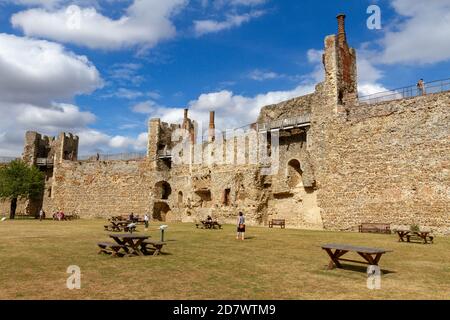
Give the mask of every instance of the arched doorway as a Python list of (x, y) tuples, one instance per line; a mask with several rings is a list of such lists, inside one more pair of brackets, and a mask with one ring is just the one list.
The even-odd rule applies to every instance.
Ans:
[(170, 212), (170, 208), (168, 204), (164, 202), (158, 202), (154, 203), (152, 218), (154, 220), (162, 222), (166, 221), (166, 217), (168, 212)]
[(290, 188), (294, 188), (302, 184), (302, 172), (300, 163), (297, 159), (293, 159), (288, 162), (287, 169), (287, 182)]
[(155, 198), (164, 200), (168, 200), (170, 195), (171, 195), (172, 191), (171, 187), (169, 183), (165, 181), (161, 181), (155, 184)]

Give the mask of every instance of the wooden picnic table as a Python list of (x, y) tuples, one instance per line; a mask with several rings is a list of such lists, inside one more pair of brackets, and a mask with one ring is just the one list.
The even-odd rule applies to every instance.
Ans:
[(413, 231), (405, 229), (397, 229), (395, 231), (399, 237), (399, 242), (411, 242), (411, 239), (415, 239), (422, 240), (424, 244), (429, 244), (428, 239), (432, 244), (433, 242), (434, 237), (430, 235), (433, 232), (429, 231)]
[(129, 215), (119, 215), (117, 216), (113, 216), (108, 219), (110, 221), (130, 221), (129, 219)]
[(136, 255), (143, 256), (145, 252), (143, 249), (143, 242), (149, 238), (149, 236), (130, 234), (111, 234), (110, 237), (115, 240), (114, 241), (121, 246), (123, 246), (123, 248), (126, 252), (128, 256)]
[[(223, 226), (216, 221), (214, 221), (203, 220), (199, 222), (202, 224), (202, 229), (216, 229), (216, 226), (219, 229), (223, 228), (221, 227)], [(199, 226), (199, 224), (196, 224), (197, 229)]]
[[(166, 243), (161, 241), (149, 239), (148, 240), (144, 240), (142, 244), (142, 251), (146, 254), (147, 254), (151, 253), (149, 249), (153, 250), (153, 256), (155, 256), (159, 255), (163, 247)], [(150, 247), (152, 248), (147, 248)]]
[(119, 232), (123, 231), (128, 232), (128, 231), (132, 232), (136, 230), (136, 227), (130, 228), (128, 227), (131, 222), (129, 221), (110, 221), (110, 224), (108, 225), (104, 225), (105, 231), (115, 231)]
[[(385, 249), (356, 246), (344, 244), (328, 244), (320, 246), (327, 252), (331, 260), (328, 268), (331, 269), (335, 266), (338, 268), (343, 268), (339, 261), (343, 261), (357, 263), (372, 265), (378, 265), (382, 255), (388, 252), (392, 252), (389, 250), (385, 250)], [(360, 261), (341, 258), (344, 255), (349, 252), (355, 252), (366, 261)]]

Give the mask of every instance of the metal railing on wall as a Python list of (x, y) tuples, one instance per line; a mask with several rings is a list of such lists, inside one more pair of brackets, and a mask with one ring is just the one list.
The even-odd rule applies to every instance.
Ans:
[(363, 103), (372, 104), (400, 99), (405, 99), (429, 94), (445, 92), (446, 91), (450, 91), (450, 79), (439, 80), (425, 83), (424, 84), (423, 90), (416, 85), (400, 88), (359, 97), (359, 102)]
[(135, 153), (130, 153), (108, 154), (101, 154), (78, 156), (78, 161), (103, 161), (124, 160), (139, 160), (145, 158), (147, 154), (144, 152), (139, 152)]
[(53, 158), (37, 158), (36, 161), (36, 165), (39, 166), (53, 166), (54, 162)]
[[(286, 129), (296, 127), (308, 126), (310, 123), (310, 114), (305, 114), (303, 115), (261, 123), (256, 123), (248, 124), (244, 126), (225, 131), (222, 133), (231, 132), (247, 132), (250, 128), (260, 132), (276, 129)], [(142, 152), (140, 153), (131, 153), (109, 154), (99, 154), (79, 156), (77, 161), (101, 161), (124, 160), (137, 160), (146, 158), (147, 154)], [(158, 150), (158, 158), (171, 156), (171, 149)], [(208, 141), (207, 129), (200, 138), (201, 140), (196, 142), (204, 143)]]
[(296, 127), (310, 124), (310, 114), (304, 114), (304, 115), (288, 118), (273, 121), (265, 123), (259, 124), (257, 124), (257, 128), (256, 126), (257, 131), (265, 131), (273, 129), (286, 129), (292, 127)]
[[(235, 128), (228, 131), (224, 131), (223, 133), (232, 132), (246, 132), (252, 128), (258, 132), (271, 130), (276, 129), (289, 129), (287, 128), (306, 126), (310, 125), (310, 120), (311, 116), (309, 113), (303, 115), (292, 117), (261, 123), (254, 123), (245, 125), (241, 127)], [(208, 135), (206, 130), (205, 132), (207, 133), (202, 135), (202, 142), (208, 141)]]

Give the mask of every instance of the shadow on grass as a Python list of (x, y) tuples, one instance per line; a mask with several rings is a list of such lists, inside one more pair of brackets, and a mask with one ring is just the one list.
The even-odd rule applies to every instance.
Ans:
[(160, 252), (158, 256), (154, 256), (156, 257), (161, 256), (169, 256), (174, 255), (172, 253), (168, 252)]
[[(356, 265), (344, 263), (341, 262), (342, 268), (342, 270), (345, 270), (358, 272), (363, 273), (367, 273), (367, 270), (368, 266), (360, 265)], [(398, 272), (396, 272), (391, 270), (381, 269), (382, 274), (385, 275), (390, 274), (394, 274)], [(335, 267), (333, 270), (338, 270), (340, 269)], [(328, 268), (328, 267), (329, 266), (325, 267)]]

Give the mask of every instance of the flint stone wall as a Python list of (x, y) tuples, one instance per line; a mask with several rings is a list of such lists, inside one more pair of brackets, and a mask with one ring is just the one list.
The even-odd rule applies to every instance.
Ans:
[(318, 197), (325, 228), (339, 230), (351, 229), (363, 222), (380, 222), (391, 223), (395, 226), (416, 224), (434, 229), (439, 233), (446, 233), (450, 231), (450, 92), (372, 105), (359, 105), (350, 108), (347, 121), (337, 118), (329, 122), (324, 136), (328, 139), (328, 149), (323, 150), (327, 164), (316, 168), (318, 179)]

